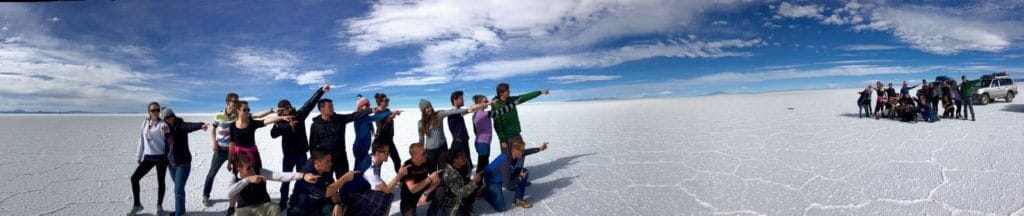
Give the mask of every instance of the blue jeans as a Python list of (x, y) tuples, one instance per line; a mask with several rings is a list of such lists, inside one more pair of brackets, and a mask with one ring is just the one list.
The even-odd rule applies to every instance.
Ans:
[(203, 197), (208, 198), (212, 190), (213, 180), (214, 182), (215, 177), (220, 170), (223, 164), (227, 161), (228, 157), (228, 149), (221, 146), (220, 151), (214, 152), (210, 165), (211, 163), (210, 169), (206, 177), (204, 185), (203, 193)]
[(963, 106), (962, 110), (963, 112), (963, 116), (965, 120), (967, 118), (968, 110), (970, 110), (971, 118), (973, 120), (975, 120), (975, 116), (973, 106), (973, 101), (971, 97), (964, 97), (962, 98)]
[(497, 212), (504, 212), (507, 208), (507, 203), (504, 199), (501, 183), (488, 183), (483, 195), (485, 201), (491, 205)]
[(185, 187), (191, 168), (190, 166), (170, 166), (169, 169), (171, 177), (174, 182), (175, 204), (175, 216), (183, 216), (186, 210), (185, 207), (186, 198), (185, 191)]
[[(490, 144), (489, 142), (476, 142), (475, 145), (478, 154), (477, 167), (476, 172), (480, 172), (486, 169), (489, 164), (489, 160)], [(468, 159), (468, 154), (467, 157)]]
[[(307, 162), (307, 158), (305, 153), (300, 154), (294, 153), (285, 153), (283, 160), (283, 172), (289, 172), (301, 170)], [(287, 209), (289, 197), (290, 182), (282, 182), (281, 186), (280, 191), (281, 196), (279, 204), (281, 207), (281, 209)]]
[[(496, 211), (501, 212), (507, 209), (508, 202), (505, 201), (502, 190), (502, 183), (487, 182), (483, 197)], [(512, 179), (512, 186), (515, 188), (508, 188), (515, 191), (514, 198), (517, 199), (523, 199), (525, 195), (526, 184), (529, 178), (529, 174), (527, 169), (526, 177), (520, 177), (518, 173), (523, 169), (516, 169), (509, 175), (515, 175)]]
[[(512, 179), (512, 186), (515, 188), (508, 188), (511, 190), (515, 191), (514, 199), (523, 199), (525, 196), (526, 183), (528, 182), (529, 176), (529, 171), (523, 167), (519, 169), (515, 169), (511, 174), (515, 176)], [(526, 173), (525, 177), (520, 177), (519, 174), (520, 171), (525, 171)]]
[[(859, 111), (859, 117), (864, 116), (866, 116), (870, 118), (871, 111), (870, 110), (870, 103), (859, 103), (858, 101)], [(862, 112), (864, 113), (861, 113)]]

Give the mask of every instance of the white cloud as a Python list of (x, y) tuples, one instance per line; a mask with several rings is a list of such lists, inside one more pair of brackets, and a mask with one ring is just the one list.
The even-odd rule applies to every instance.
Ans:
[(937, 13), (933, 11), (922, 11), (911, 9), (884, 8), (874, 11), (870, 19), (870, 23), (856, 26), (855, 29), (867, 29), (891, 32), (899, 40), (909, 44), (913, 47), (928, 52), (943, 55), (957, 54), (962, 51), (977, 51), (996, 52), (1003, 51), (1011, 45), (1011, 38), (1018, 37), (1022, 35), (1018, 27), (1024, 23), (1016, 22), (1003, 23), (992, 21), (969, 20), (969, 18)]
[[(579, 89), (555, 89), (549, 98), (556, 100), (565, 100), (599, 98), (630, 98), (647, 97), (662, 92), (684, 92), (703, 87), (718, 87), (739, 84), (741, 85), (791, 79), (833, 77), (874, 76), (901, 74), (909, 74), (934, 72), (971, 73), (983, 73), (1007, 71), (1013, 73), (1024, 72), (1024, 68), (1015, 67), (993, 66), (982, 65), (976, 66), (950, 66), (938, 65), (909, 67), (905, 66), (856, 65), (839, 65), (830, 67), (811, 69), (784, 69), (745, 73), (737, 72), (724, 72), (705, 75), (687, 79), (677, 79), (662, 81), (613, 85)], [(827, 87), (824, 83), (821, 87)]]
[(784, 16), (782, 17), (797, 18), (805, 17), (812, 18), (823, 18), (822, 12), (824, 11), (824, 7), (812, 4), (806, 5), (799, 5), (791, 4), (787, 2), (782, 2), (779, 6), (777, 11), (779, 15)]
[(565, 75), (563, 76), (558, 76), (548, 77), (548, 80), (556, 83), (563, 84), (568, 84), (584, 82), (597, 81), (604, 81), (618, 79), (622, 76), (606, 75)]
[(853, 45), (846, 45), (838, 47), (838, 49), (854, 51), (866, 51), (885, 50), (898, 49), (902, 47), (889, 45), (873, 44), (855, 44)]
[(616, 1), (551, 1), (535, 0), (517, 1), (515, 5), (499, 0), (474, 1), (466, 0), (435, 0), (414, 2), (402, 1), (378, 1), (365, 16), (345, 20), (338, 36), (344, 40), (340, 45), (365, 55), (384, 48), (414, 45), (420, 48), (420, 66), (404, 71), (397, 72), (398, 78), (371, 84), (365, 87), (376, 87), (402, 85), (426, 85), (466, 79), (460, 72), (468, 60), (487, 56), (492, 61), (497, 61), (505, 57), (523, 57), (522, 53), (544, 53), (548, 55), (570, 55), (595, 43), (626, 36), (660, 33), (682, 33), (684, 29), (693, 28), (697, 15), (710, 11), (735, 5), (734, 1), (700, 1), (658, 0), (634, 2)]
[[(1008, 49), (1016, 38), (1024, 37), (1023, 22), (1016, 18), (1021, 6), (1010, 2), (988, 2), (974, 7), (972, 2), (966, 6), (953, 8), (923, 5), (897, 5), (884, 2), (870, 3), (860, 3), (851, 1), (838, 8), (831, 10), (831, 14), (825, 14), (823, 8), (812, 5), (804, 6), (796, 6), (783, 2), (778, 9), (779, 17), (807, 17), (820, 20), (822, 24), (839, 25), (851, 25), (855, 31), (869, 30), (886, 32), (915, 49), (941, 55), (951, 55), (966, 51), (1000, 52)], [(877, 50), (869, 47), (867, 50)]]
[(297, 84), (302, 85), (318, 85), (328, 83), (324, 77), (325, 76), (335, 74), (335, 70), (331, 69), (323, 70), (309, 71), (298, 74), (295, 78)]
[(728, 25), (729, 23), (728, 21), (724, 20), (717, 20), (712, 22), (712, 25)]
[(260, 98), (252, 96), (246, 96), (244, 97), (240, 97), (239, 100), (242, 101), (248, 101), (250, 102), (255, 101), (259, 101), (260, 99)]
[(611, 50), (565, 55), (543, 56), (512, 60), (486, 61), (472, 66), (462, 73), (461, 79), (473, 81), (478, 80), (499, 79), (567, 68), (596, 68), (613, 66), (626, 62), (657, 57), (692, 58), (713, 58), (733, 56), (747, 56), (752, 54), (747, 53), (724, 51), (728, 48), (740, 48), (758, 45), (763, 43), (760, 39), (744, 40), (729, 40), (706, 42), (691, 42), (683, 40), (671, 40), (669, 44), (663, 43), (632, 45)]
[(315, 70), (303, 72), (298, 72), (303, 65), (302, 59), (297, 55), (289, 51), (280, 49), (272, 49), (252, 46), (236, 48), (228, 54), (229, 60), (228, 64), (240, 68), (243, 72), (260, 77), (273, 77), (274, 80), (293, 80), (299, 85), (317, 85), (327, 83), (325, 76), (331, 75), (335, 73), (335, 69)]
[(56, 22), (60, 21), (60, 18), (58, 17), (53, 17), (47, 20), (51, 22)]
[(171, 89), (159, 89), (157, 84), (168, 75), (151, 72), (144, 72), (132, 67), (132, 59), (112, 57), (104, 50), (95, 49), (96, 45), (81, 41), (71, 41), (51, 36), (48, 27), (45, 23), (48, 19), (16, 5), (8, 5), (8, 7), (0, 7), (0, 12), (11, 26), (6, 30), (11, 34), (0, 35), (0, 96), (4, 101), (0, 106), (0, 110), (21, 109), (31, 111), (69, 111), (73, 110), (103, 112), (141, 111), (149, 101), (172, 102), (182, 100), (170, 95)]

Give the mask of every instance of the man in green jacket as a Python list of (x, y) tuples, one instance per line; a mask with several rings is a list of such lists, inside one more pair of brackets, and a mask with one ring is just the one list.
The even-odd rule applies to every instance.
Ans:
[(533, 99), (543, 94), (549, 94), (550, 90), (547, 89), (539, 91), (535, 91), (517, 96), (510, 96), (510, 89), (508, 83), (500, 83), (496, 89), (497, 96), (494, 99), (491, 109), (494, 114), (491, 116), (494, 120), (494, 128), (499, 139), (502, 153), (507, 154), (509, 143), (514, 139), (522, 139), (521, 134), (521, 128), (518, 114), (516, 106)]
[(969, 109), (970, 111), (972, 121), (976, 121), (973, 106), (973, 102), (972, 98), (974, 91), (974, 86), (980, 81), (976, 80), (967, 80), (966, 76), (962, 74), (962, 81), (960, 87), (960, 91), (963, 104), (964, 105), (962, 109), (964, 119), (966, 120)]

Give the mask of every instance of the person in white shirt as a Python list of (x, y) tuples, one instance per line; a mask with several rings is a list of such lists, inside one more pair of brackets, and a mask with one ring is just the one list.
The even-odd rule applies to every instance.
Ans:
[(372, 152), (368, 161), (364, 161), (356, 168), (366, 167), (362, 174), (362, 178), (353, 184), (354, 190), (348, 190), (349, 194), (343, 195), (343, 201), (349, 206), (346, 210), (346, 215), (386, 215), (389, 213), (392, 199), (394, 195), (392, 191), (406, 174), (409, 166), (405, 166), (400, 169), (394, 178), (386, 183), (381, 177), (381, 165), (386, 162), (389, 156), (389, 145), (381, 140), (375, 140), (372, 144)]
[(314, 183), (321, 177), (317, 174), (313, 173), (295, 173), (275, 172), (266, 169), (254, 170), (254, 165), (252, 160), (245, 154), (240, 154), (234, 161), (234, 165), (237, 169), (240, 181), (232, 184), (229, 188), (229, 197), (235, 198), (237, 206), (236, 207), (235, 215), (239, 216), (254, 215), (262, 215), (275, 216), (280, 215), (281, 211), (278, 205), (272, 202), (266, 188), (266, 180), (284, 182), (288, 182), (296, 180), (303, 180), (310, 183)]
[(136, 161), (138, 165), (131, 177), (131, 184), (134, 202), (132, 208), (129, 210), (128, 215), (133, 215), (143, 210), (143, 206), (139, 200), (139, 196), (140, 186), (139, 181), (155, 167), (157, 168), (158, 191), (157, 204), (157, 214), (163, 213), (162, 204), (165, 191), (165, 178), (168, 165), (168, 162), (165, 150), (166, 146), (165, 133), (169, 133), (169, 129), (165, 123), (159, 118), (160, 104), (156, 102), (151, 102), (147, 105), (148, 111), (148, 117), (141, 127), (141, 131), (137, 148)]

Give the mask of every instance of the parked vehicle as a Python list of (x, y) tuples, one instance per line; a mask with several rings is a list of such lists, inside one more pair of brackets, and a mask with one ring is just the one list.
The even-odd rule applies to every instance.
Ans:
[(983, 75), (975, 87), (976, 91), (973, 98), (977, 99), (982, 105), (990, 103), (997, 99), (1002, 99), (1009, 103), (1013, 100), (1018, 91), (1017, 87), (1013, 81), (1005, 71), (1000, 73), (994, 73), (990, 75)]

